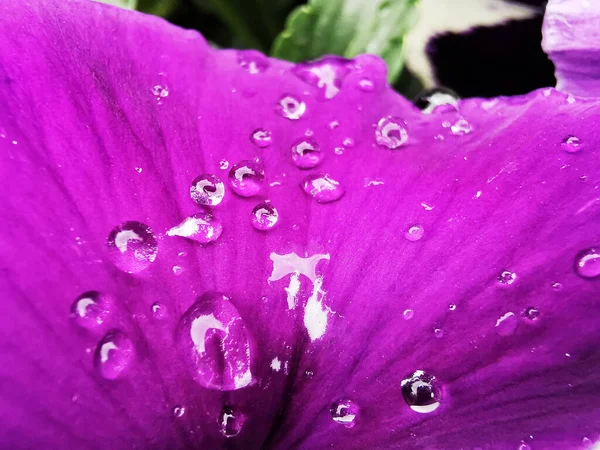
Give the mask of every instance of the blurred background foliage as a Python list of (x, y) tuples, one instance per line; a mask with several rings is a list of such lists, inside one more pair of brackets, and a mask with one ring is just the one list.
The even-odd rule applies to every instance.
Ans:
[(382, 57), (388, 65), (388, 80), (400, 92), (411, 98), (422, 89), (443, 86), (451, 89), (461, 96), (489, 96), (522, 94), (537, 88), (554, 85), (553, 66), (541, 49), (541, 27), (546, 0), (101, 0), (121, 7), (159, 16), (183, 28), (198, 30), (216, 48), (252, 48), (272, 56), (293, 61), (316, 59), (325, 54), (333, 54), (350, 58), (360, 53), (373, 53)]

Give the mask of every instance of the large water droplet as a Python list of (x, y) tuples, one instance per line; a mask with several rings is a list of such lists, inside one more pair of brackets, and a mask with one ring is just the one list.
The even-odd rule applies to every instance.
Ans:
[(323, 154), (321, 151), (317, 141), (312, 138), (304, 138), (294, 143), (291, 148), (293, 161), (296, 166), (302, 169), (308, 169), (316, 167), (320, 163), (323, 158)]
[(219, 416), (218, 425), (219, 423), (219, 430), (224, 437), (230, 438), (238, 435), (242, 430), (244, 424), (246, 420), (246, 416), (233, 408), (229, 406), (224, 406)]
[(342, 399), (335, 402), (331, 405), (330, 410), (333, 421), (342, 425), (348, 428), (352, 428), (356, 423), (356, 419), (358, 415), (359, 411), (359, 407), (355, 403), (350, 400), (346, 399)]
[(215, 206), (222, 202), (225, 191), (223, 182), (216, 176), (209, 174), (202, 174), (194, 179), (190, 188), (190, 197), (199, 205)]
[(305, 113), (306, 109), (306, 105), (303, 101), (299, 100), (294, 97), (290, 96), (286, 96), (281, 98), (277, 106), (277, 108), (283, 117), (292, 120), (298, 120)]
[(276, 208), (269, 202), (262, 202), (254, 207), (251, 213), (251, 221), (253, 226), (257, 229), (262, 231), (271, 229), (278, 223), (279, 214)]
[(583, 251), (578, 254), (575, 261), (575, 269), (578, 275), (584, 278), (595, 278), (600, 277), (600, 249), (591, 248)]
[(101, 325), (105, 322), (111, 311), (111, 302), (108, 297), (96, 291), (89, 291), (80, 295), (73, 303), (71, 307), (71, 316), (76, 324), (84, 328), (93, 329)]
[(315, 61), (311, 61), (298, 64), (294, 67), (293, 72), (301, 79), (311, 85), (320, 89), (320, 99), (328, 100), (336, 96), (339, 92), (341, 88), (343, 80), (350, 70), (351, 61), (346, 59), (334, 56), (327, 56)]
[(251, 74), (258, 74), (263, 72), (267, 70), (270, 65), (269, 59), (263, 54), (255, 50), (243, 50), (238, 52), (238, 62), (240, 66), (246, 70)]
[(128, 221), (114, 228), (108, 236), (108, 251), (113, 264), (123, 271), (130, 273), (136, 273), (145, 269), (155, 260), (158, 250), (158, 246), (156, 237), (150, 228), (146, 225), (140, 222), (132, 221)]
[(211, 214), (206, 212), (202, 212), (193, 215), (186, 218), (178, 225), (167, 231), (167, 236), (178, 236), (194, 240), (200, 243), (205, 244), (217, 240), (221, 235), (223, 228), (221, 221)]
[(498, 319), (497, 320), (495, 325), (495, 329), (498, 334), (505, 337), (514, 334), (515, 331), (518, 324), (517, 316), (512, 312), (507, 312)]
[(408, 134), (405, 122), (400, 118), (388, 116), (383, 118), (378, 122), (375, 133), (376, 135), (376, 141), (379, 146), (391, 149), (397, 149), (408, 141)]
[(446, 109), (454, 111), (456, 107), (459, 96), (456, 93), (449, 89), (441, 87), (426, 90), (419, 94), (414, 100), (415, 105), (425, 114), (429, 114), (434, 111), (439, 112), (445, 111)]
[(401, 383), (401, 388), (404, 399), (409, 406), (415, 411), (421, 413), (428, 413), (434, 411), (439, 407), (441, 399), (441, 387), (435, 377), (421, 370), (417, 370), (412, 374), (403, 379)]
[(260, 128), (254, 131), (251, 136), (251, 140), (253, 144), (260, 148), (265, 148), (271, 145), (272, 140), (272, 136), (271, 131)]
[(406, 239), (410, 241), (417, 241), (421, 239), (423, 237), (424, 233), (424, 229), (422, 225), (417, 224), (410, 227), (405, 234)]
[(97, 369), (103, 378), (112, 380), (121, 376), (131, 364), (135, 355), (135, 351), (133, 343), (125, 334), (118, 330), (110, 330), (102, 339), (98, 344), (96, 350), (94, 357), (94, 362)]
[(184, 314), (177, 329), (177, 345), (196, 382), (206, 388), (225, 391), (235, 390), (248, 386), (252, 380), (250, 365), (250, 349), (247, 329), (237, 309), (225, 295), (214, 292), (210, 292), (201, 296)]
[(302, 185), (303, 191), (320, 203), (326, 203), (336, 201), (344, 195), (344, 191), (339, 182), (333, 179), (329, 175), (322, 173), (318, 173), (307, 176)]
[(514, 283), (517, 277), (515, 273), (514, 273), (510, 271), (506, 270), (502, 272), (501, 273), (498, 278), (499, 283), (505, 285), (510, 285)]
[(569, 153), (574, 153), (578, 152), (581, 148), (581, 141), (578, 137), (571, 135), (567, 135), (562, 141), (562, 146), (565, 151)]
[(262, 164), (249, 160), (242, 160), (231, 168), (229, 176), (230, 185), (236, 194), (242, 197), (249, 197), (257, 195), (262, 189), (264, 178), (264, 170)]

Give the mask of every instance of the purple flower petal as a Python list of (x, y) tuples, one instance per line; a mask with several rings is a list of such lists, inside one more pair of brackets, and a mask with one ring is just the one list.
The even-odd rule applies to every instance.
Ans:
[[(462, 101), (454, 108), (424, 115), (386, 86), (384, 68), (377, 59), (362, 55), (345, 75), (334, 98), (323, 101), (321, 89), (295, 75), (291, 64), (244, 53), (211, 50), (199, 35), (172, 27), (162, 20), (88, 2), (5, 0), (0, 21), (0, 176), (3, 181), (1, 261), (0, 448), (296, 448), (519, 449), (580, 449), (600, 440), (597, 301), (600, 290), (597, 260), (600, 215), (598, 131), (600, 104), (547, 89), (516, 98)], [(325, 156), (314, 171), (302, 170), (295, 166), (290, 149), (305, 136), (315, 140)], [(388, 138), (403, 140), (394, 148), (378, 145), (382, 118), (403, 125)], [(275, 208), (277, 226), (267, 231), (253, 224), (253, 219), (264, 204)], [(334, 189), (304, 191), (306, 179), (328, 176), (345, 194), (333, 198)], [(191, 235), (220, 226), (218, 240), (190, 239), (185, 225), (188, 218), (200, 218)], [(228, 178), (232, 168), (251, 162), (262, 168), (257, 177)], [(256, 146), (256, 130), (269, 131), (270, 146)], [(251, 185), (252, 197), (235, 194), (242, 182)], [(366, 77), (374, 83), (371, 91), (360, 87)]]

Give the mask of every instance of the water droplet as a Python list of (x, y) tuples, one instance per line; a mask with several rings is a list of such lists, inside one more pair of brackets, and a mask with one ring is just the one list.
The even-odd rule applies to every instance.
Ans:
[(376, 141), (379, 146), (391, 149), (396, 149), (405, 144), (408, 139), (408, 134), (405, 122), (401, 119), (394, 117), (388, 116), (381, 119), (378, 123), (376, 129)]
[(500, 284), (506, 285), (510, 285), (513, 284), (516, 279), (516, 274), (510, 271), (506, 270), (499, 275), (498, 279)]
[(71, 316), (76, 324), (87, 329), (92, 329), (96, 328), (105, 322), (111, 311), (111, 302), (107, 297), (96, 291), (89, 291), (80, 295), (73, 303), (71, 307)]
[(367, 92), (373, 92), (375, 88), (374, 82), (370, 79), (368, 78), (361, 78), (359, 82), (359, 87), (362, 91)]
[(512, 312), (508, 312), (503, 315), (496, 321), (495, 328), (496, 332), (501, 336), (505, 337), (514, 334), (518, 323), (516, 315)]
[(156, 237), (150, 228), (146, 225), (140, 222), (132, 221), (128, 221), (114, 228), (108, 236), (108, 252), (113, 264), (123, 271), (130, 273), (136, 273), (145, 269), (155, 260), (158, 250), (158, 246)]
[(314, 376), (314, 372), (311, 370), (307, 370), (305, 371), (305, 375), (308, 379), (312, 379)]
[(277, 224), (278, 220), (279, 214), (277, 210), (271, 203), (267, 202), (262, 202), (254, 207), (251, 214), (251, 221), (253, 226), (257, 229), (262, 231), (271, 229)]
[(177, 406), (173, 408), (173, 416), (177, 418), (178, 418), (182, 417), (185, 413), (185, 407), (181, 406)]
[(110, 330), (102, 339), (98, 344), (96, 350), (94, 357), (94, 363), (101, 376), (106, 379), (113, 380), (121, 376), (131, 364), (134, 358), (135, 352), (134, 346), (131, 340), (119, 330)]
[(329, 128), (333, 130), (334, 129), (338, 128), (340, 124), (339, 123), (338, 121), (334, 120), (329, 123)]
[(258, 74), (263, 72), (267, 70), (270, 65), (269, 59), (263, 54), (255, 50), (243, 50), (238, 52), (238, 62), (240, 66), (246, 70), (251, 74)]
[(140, 167), (135, 167), (136, 172), (138, 173), (142, 173), (143, 169)]
[(552, 288), (557, 291), (561, 290), (563, 286), (561, 283), (556, 282), (552, 284)]
[(335, 147), (334, 149), (334, 153), (337, 155), (342, 155), (344, 152), (344, 147)]
[(406, 309), (403, 313), (403, 318), (406, 320), (411, 320), (414, 315), (414, 311), (411, 309)]
[(161, 320), (166, 318), (167, 314), (166, 308), (161, 304), (158, 302), (156, 302), (151, 305), (151, 311), (155, 319)]
[(473, 129), (472, 125), (464, 118), (460, 117), (455, 123), (450, 125), (451, 132), (455, 135), (459, 136), (469, 134)]
[(329, 175), (322, 173), (310, 174), (304, 181), (302, 185), (303, 191), (320, 203), (327, 203), (335, 201), (341, 198), (345, 193), (344, 189), (340, 186), (339, 182), (333, 179)]
[(246, 420), (246, 416), (243, 414), (234, 410), (231, 406), (224, 406), (220, 414), (218, 423), (221, 434), (227, 438), (230, 438), (238, 435), (241, 431)]
[(579, 177), (580, 181), (585, 182), (587, 182), (588, 178), (588, 177), (584, 175)]
[(215, 241), (219, 238), (222, 232), (223, 228), (221, 221), (211, 214), (206, 212), (202, 212), (190, 216), (185, 219), (178, 225), (168, 230), (166, 234), (169, 236), (177, 236), (187, 238), (203, 244)]
[(573, 135), (567, 135), (562, 141), (562, 146), (565, 151), (569, 153), (574, 153), (578, 152), (581, 148), (580, 149), (581, 144), (581, 140), (577, 137)]
[(416, 241), (420, 240), (423, 236), (424, 234), (424, 230), (423, 226), (419, 225), (414, 225), (409, 228), (405, 234), (406, 239), (410, 241)]
[(530, 446), (529, 445), (525, 443), (521, 443), (521, 444), (518, 448), (518, 450), (532, 450)]
[(334, 56), (327, 56), (315, 61), (311, 61), (297, 64), (293, 70), (294, 74), (307, 83), (320, 89), (320, 99), (325, 100), (331, 99), (337, 95), (341, 88), (343, 80), (350, 70), (351, 61), (346, 59)]
[(348, 147), (350, 148), (354, 146), (355, 144), (354, 140), (352, 138), (348, 137), (343, 140), (343, 145), (348, 148)]
[(450, 304), (449, 306), (449, 310), (452, 311), (456, 310), (456, 305), (454, 304)]
[(210, 292), (201, 296), (184, 314), (177, 329), (177, 344), (184, 360), (187, 364), (195, 381), (205, 388), (224, 391), (229, 391), (238, 389), (248, 386), (252, 380), (250, 365), (250, 349), (248, 333), (245, 325), (237, 309), (225, 295), (214, 292)]
[(595, 278), (600, 277), (600, 250), (594, 248), (590, 248), (583, 251), (578, 254), (575, 261), (575, 269), (578, 275), (584, 278)]
[(330, 406), (330, 410), (333, 421), (342, 425), (347, 428), (351, 428), (355, 426), (357, 417), (359, 412), (359, 407), (355, 403), (350, 400), (346, 399), (342, 399), (335, 402)]
[(249, 160), (242, 160), (231, 168), (229, 175), (229, 181), (232, 188), (236, 194), (242, 197), (249, 197), (257, 195), (262, 189), (264, 178), (264, 170), (262, 164)]
[(534, 307), (529, 307), (527, 308), (526, 308), (523, 314), (525, 318), (526, 318), (533, 321), (538, 319), (540, 315), (540, 312), (538, 308)]
[(403, 379), (401, 383), (402, 394), (407, 404), (415, 411), (421, 413), (428, 413), (434, 411), (439, 407), (441, 398), (441, 388), (437, 379), (433, 376), (421, 370), (417, 370), (412, 374)]
[(434, 336), (437, 338), (442, 338), (444, 335), (445, 334), (443, 330), (439, 328), (435, 328), (434, 331)]
[(441, 87), (426, 90), (419, 94), (414, 100), (414, 104), (425, 114), (429, 114), (437, 110), (436, 112), (441, 112), (447, 109), (456, 110), (457, 102), (459, 98), (457, 94), (451, 90)]
[(165, 86), (157, 84), (157, 85), (153, 86), (151, 90), (151, 91), (154, 96), (156, 100), (158, 105), (162, 105), (163, 101), (169, 94), (169, 90), (167, 86)]
[(210, 174), (202, 174), (194, 179), (190, 188), (190, 196), (196, 203), (200, 205), (215, 206), (221, 203), (225, 193), (224, 184), (218, 177)]
[(304, 138), (294, 143), (291, 148), (293, 161), (296, 166), (302, 169), (308, 169), (316, 167), (320, 163), (324, 156), (316, 140), (311, 138)]
[(229, 162), (226, 160), (224, 159), (220, 161), (219, 165), (220, 169), (224, 170), (228, 169), (229, 165)]
[(291, 96), (286, 96), (281, 98), (278, 104), (278, 109), (282, 116), (288, 119), (293, 120), (297, 120), (301, 118), (306, 110), (306, 105), (304, 102), (297, 99)]
[(272, 141), (272, 136), (271, 131), (260, 128), (254, 131), (251, 136), (251, 140), (253, 144), (260, 148), (265, 148), (271, 145)]

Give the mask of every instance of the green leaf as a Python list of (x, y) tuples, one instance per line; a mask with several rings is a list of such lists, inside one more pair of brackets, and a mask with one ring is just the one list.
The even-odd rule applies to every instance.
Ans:
[(167, 17), (175, 10), (179, 3), (179, 0), (133, 0), (138, 3), (137, 8), (138, 10), (148, 14), (156, 15), (162, 17)]
[(317, 58), (327, 54), (333, 54), (351, 58), (361, 53), (370, 53), (378, 55), (384, 59), (388, 66), (388, 79), (392, 84), (401, 73), (404, 62), (402, 46), (404, 37), (415, 21), (418, 0), (309, 0), (308, 4), (301, 6), (292, 12), (288, 18), (285, 29), (275, 40), (271, 54), (276, 57), (296, 62)]
[(137, 5), (137, 0), (97, 0), (103, 3), (104, 3), (120, 7), (124, 9), (135, 9)]

